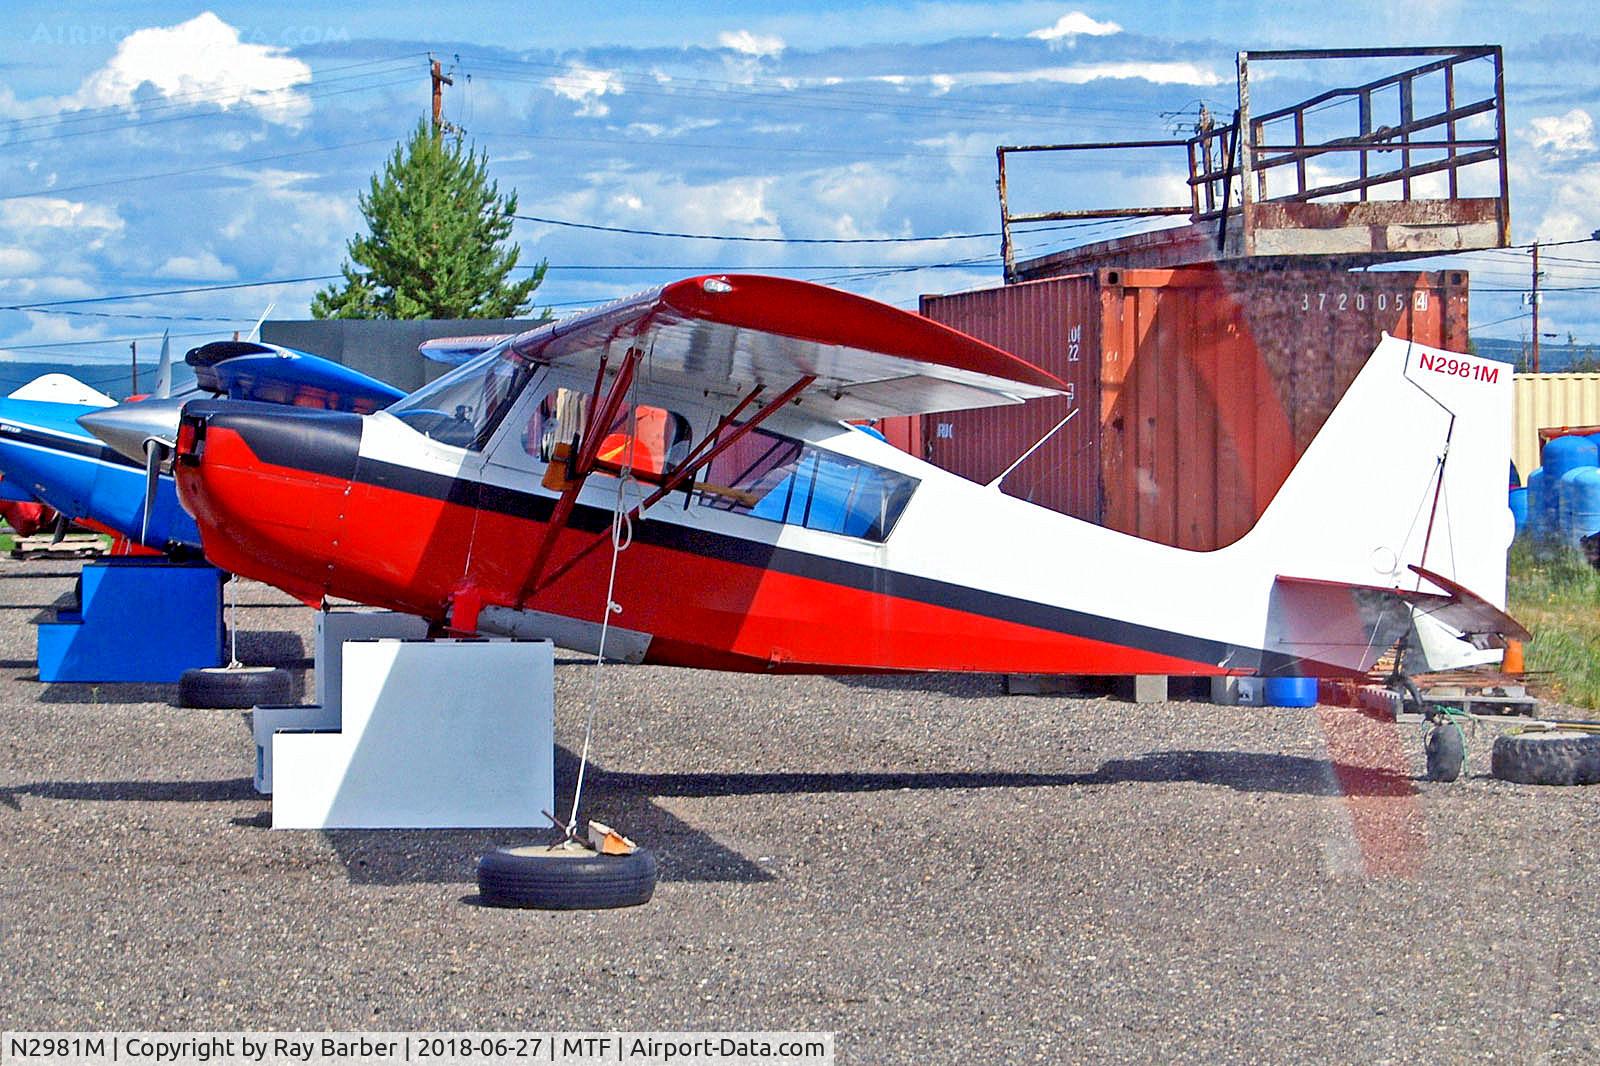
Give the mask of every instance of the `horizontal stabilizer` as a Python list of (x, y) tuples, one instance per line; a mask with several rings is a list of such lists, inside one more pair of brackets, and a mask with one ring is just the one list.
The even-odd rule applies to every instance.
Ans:
[(1305, 661), (1330, 664), (1358, 673), (1370, 671), (1384, 653), (1410, 634), (1412, 647), (1424, 642), (1413, 631), (1425, 627), (1432, 634), (1442, 626), (1455, 639), (1476, 650), (1504, 647), (1506, 639), (1531, 640), (1526, 628), (1487, 600), (1448, 579), (1412, 565), (1411, 569), (1444, 591), (1437, 592), (1305, 578), (1277, 576), (1271, 608), (1277, 632), (1284, 634), (1279, 651)]

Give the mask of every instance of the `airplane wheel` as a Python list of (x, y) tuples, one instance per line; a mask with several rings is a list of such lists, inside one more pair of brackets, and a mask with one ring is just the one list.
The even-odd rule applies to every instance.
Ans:
[(179, 706), (189, 708), (243, 709), (264, 705), (282, 705), (292, 701), (292, 682), (288, 672), (276, 667), (224, 667), (191, 669), (184, 672), (179, 683)]
[(1550, 785), (1579, 785), (1600, 783), (1600, 735), (1576, 730), (1548, 729), (1505, 732), (1495, 740), (1491, 755), (1491, 772), (1496, 778), (1520, 783)]
[(655, 858), (649, 851), (641, 849), (627, 855), (602, 855), (580, 848), (525, 846), (492, 850), (479, 860), (477, 874), (481, 902), (488, 906), (564, 910), (619, 908), (643, 904), (651, 898), (658, 873)]

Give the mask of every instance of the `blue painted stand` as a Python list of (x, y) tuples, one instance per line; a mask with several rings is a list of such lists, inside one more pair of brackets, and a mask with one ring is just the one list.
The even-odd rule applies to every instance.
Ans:
[(42, 682), (177, 682), (186, 669), (223, 665), (222, 571), (203, 563), (179, 564), (160, 559), (120, 558), (87, 563), (82, 569), (81, 610), (58, 609), (55, 620), (37, 626), (39, 675)]

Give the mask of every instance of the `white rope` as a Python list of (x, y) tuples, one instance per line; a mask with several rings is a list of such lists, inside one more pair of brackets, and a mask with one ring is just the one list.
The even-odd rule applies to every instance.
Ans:
[(230, 668), (238, 668), (242, 666), (237, 654), (237, 638), (238, 634), (237, 617), (237, 589), (238, 579), (237, 575), (230, 575), (227, 581), (229, 596), (229, 618), (228, 625), (230, 640)]
[(605, 652), (611, 615), (621, 613), (623, 607), (615, 601), (615, 584), (620, 554), (630, 547), (633, 539), (631, 518), (624, 504), (627, 486), (632, 480), (631, 472), (637, 437), (637, 405), (630, 404), (629, 437), (614, 499), (611, 532), (612, 554), (604, 609), (595, 663), (592, 667), (590, 705), (580, 756), (580, 762), (571, 809), (565, 831), (567, 840), (575, 839), (578, 814), (586, 772), (587, 762), (599, 705), (601, 673), (605, 663)]

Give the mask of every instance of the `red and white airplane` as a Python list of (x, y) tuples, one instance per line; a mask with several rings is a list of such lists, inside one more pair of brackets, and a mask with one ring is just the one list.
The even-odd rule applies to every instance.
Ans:
[(566, 647), (594, 651), (605, 619), (608, 658), (708, 668), (810, 672), (946, 670), (1094, 674), (1361, 673), (1402, 640), (1412, 669), (1439, 669), (1498, 659), (1505, 638), (1527, 636), (1502, 610), (1511, 519), (1503, 483), (1510, 443), (1510, 368), (1385, 337), (1254, 529), (1233, 545), (1202, 554), (1141, 540), (1023, 502), (920, 461), (847, 421), (1018, 402), (1064, 390), (1064, 383), (1011, 355), (917, 315), (812, 284), (755, 276), (695, 277), (499, 342), (386, 411), (366, 415), (273, 408), (230, 400), (187, 404), (177, 445), (176, 478), (214, 564), (282, 587), (311, 605), (333, 596), (424, 616), (446, 631), (551, 637)]

